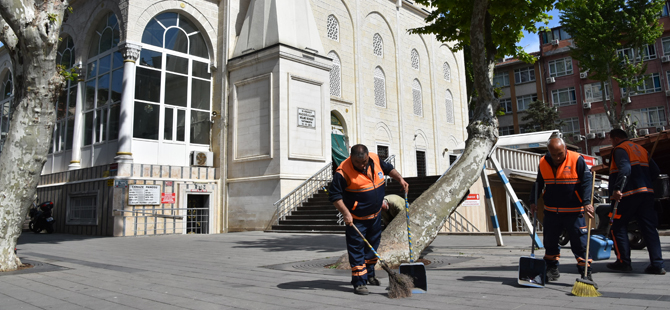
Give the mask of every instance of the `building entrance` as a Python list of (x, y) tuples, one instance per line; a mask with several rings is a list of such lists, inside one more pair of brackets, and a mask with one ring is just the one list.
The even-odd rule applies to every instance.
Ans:
[(201, 194), (188, 194), (187, 199), (187, 207), (186, 230), (186, 234), (209, 234), (209, 222), (210, 196)]

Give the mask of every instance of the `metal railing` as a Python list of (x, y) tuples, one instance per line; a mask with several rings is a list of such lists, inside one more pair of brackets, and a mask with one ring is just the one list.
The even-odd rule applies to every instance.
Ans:
[(276, 210), (276, 212), (266, 228), (267, 231), (280, 220), (282, 220), (299, 206), (310, 198), (332, 180), (333, 173), (332, 162), (330, 162), (288, 194), (273, 204)]
[[(502, 147), (498, 147), (493, 154), (500, 164), (501, 168), (506, 169), (510, 169), (531, 172), (537, 172), (539, 163), (542, 156), (545, 155), (530, 152), (506, 148)], [(493, 167), (492, 163), (488, 159), (485, 167)]]
[[(122, 209), (114, 209), (113, 211), (118, 212), (131, 213), (131, 215), (123, 217), (134, 218), (131, 223), (134, 236), (142, 235), (173, 234), (184, 232), (188, 234), (209, 234), (209, 225), (210, 223), (209, 208), (150, 208), (143, 207), (132, 210)], [(156, 218), (152, 220), (147, 220), (147, 218)]]
[(454, 211), (447, 220), (444, 226), (449, 232), (480, 232), (480, 230), (457, 211)]
[[(515, 222), (516, 230), (518, 232), (529, 232), (531, 231), (527, 226), (525, 222), (522, 217), (517, 213), (519, 212), (515, 210), (513, 217), (513, 221)], [(524, 210), (529, 217), (532, 222), (533, 218), (530, 214), (530, 208), (522, 201), (521, 200), (521, 204)], [(538, 220), (535, 224), (538, 232), (542, 232), (543, 231), (543, 227), (542, 222)]]

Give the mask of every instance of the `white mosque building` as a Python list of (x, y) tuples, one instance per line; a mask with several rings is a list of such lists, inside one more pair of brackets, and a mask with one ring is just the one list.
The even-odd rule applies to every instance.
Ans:
[[(441, 174), (449, 167), (452, 150), (467, 138), (468, 115), (463, 55), (430, 35), (409, 34), (407, 30), (424, 25), (427, 9), (405, 0), (71, 0), (72, 9), (63, 23), (58, 62), (68, 67), (80, 68), (79, 80), (69, 82), (58, 103), (52, 147), (38, 187), (39, 201), (54, 200), (58, 232), (94, 235), (125, 236), (153, 234), (216, 233), (265, 229), (275, 213), (274, 203), (333, 160), (347, 155), (347, 145), (362, 143), (385, 158), (395, 156), (395, 167), (405, 176)], [(0, 97), (0, 128), (3, 142), (7, 132), (12, 94), (12, 67), (6, 50), (0, 46), (0, 77), (4, 91)]]

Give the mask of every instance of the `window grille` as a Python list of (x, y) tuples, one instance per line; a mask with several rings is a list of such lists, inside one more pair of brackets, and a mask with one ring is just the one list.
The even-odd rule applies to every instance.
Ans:
[(446, 62), (444, 62), (443, 65), (443, 70), (444, 78), (446, 81), (450, 81), (451, 76), (451, 72), (449, 64)]
[(374, 71), (374, 86), (375, 100), (375, 104), (380, 107), (386, 107), (385, 88), (385, 77), (383, 72), (380, 67), (376, 67)]
[(388, 146), (378, 145), (377, 148), (377, 154), (380, 159), (380, 161), (384, 161), (389, 155), (389, 148)]
[(339, 58), (335, 52), (331, 51), (328, 55), (328, 57), (333, 59), (332, 66), (330, 73), (330, 95), (338, 97), (342, 96), (341, 95), (341, 64)]
[(76, 194), (70, 195), (67, 207), (67, 213), (66, 224), (75, 225), (97, 225), (98, 209), (97, 193), (84, 193), (80, 194)]
[(415, 79), (412, 84), (413, 107), (414, 114), (420, 116), (422, 115), (422, 95), (421, 86), (418, 80), (416, 79)]
[(412, 49), (411, 54), (411, 64), (413, 69), (418, 70), (419, 70), (419, 66), (420, 64), (419, 59), (419, 55), (416, 49)]
[(327, 21), (327, 32), (328, 38), (333, 39), (331, 40), (339, 41), (339, 23), (337, 19), (336, 19), (334, 15), (329, 15)]
[(447, 90), (445, 99), (446, 105), (446, 112), (447, 122), (451, 124), (455, 123), (454, 115), (454, 111), (453, 98), (451, 93), (450, 90)]
[(426, 164), (425, 151), (416, 151), (417, 169), (417, 176), (420, 177), (425, 177), (426, 175)]
[(373, 52), (376, 56), (383, 57), (383, 42), (381, 36), (377, 33), (375, 33), (373, 37)]

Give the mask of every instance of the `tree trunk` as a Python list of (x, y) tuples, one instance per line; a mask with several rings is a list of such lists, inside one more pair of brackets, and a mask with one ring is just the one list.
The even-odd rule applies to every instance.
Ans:
[(0, 36), (12, 59), (14, 88), (14, 96), (8, 136), (0, 157), (0, 271), (13, 271), (21, 264), (13, 250), (22, 231), (22, 226), (28, 210), (35, 198), (36, 190), (53, 134), (53, 128), (56, 117), (55, 104), (59, 93), (64, 83), (64, 79), (56, 69), (56, 53), (59, 40), (60, 27), (67, 2), (55, 0), (34, 2), (27, 0), (21, 1), (1, 0), (0, 7), (2, 32)]
[[(468, 135), (464, 152), (448, 173), (414, 201), (410, 209), (413, 251), (419, 255), (435, 238), (447, 219), (456, 208), (460, 200), (479, 177), (486, 159), (498, 138), (498, 123), (495, 115), (499, 102), (494, 96), (491, 81), (493, 71), (495, 50), (491, 47), (490, 32), (490, 18), (487, 13), (488, 0), (475, 0), (471, 24), (471, 43), (474, 74), (474, 85), (479, 96), (475, 99), (475, 117), (467, 127)], [(383, 232), (379, 252), (383, 259), (392, 266), (408, 260), (409, 256), (407, 233), (406, 218), (398, 215)]]

